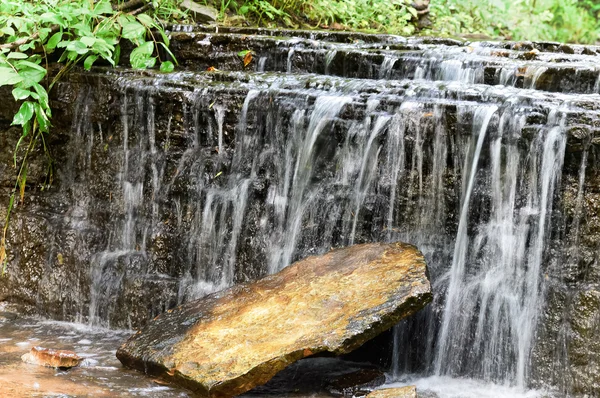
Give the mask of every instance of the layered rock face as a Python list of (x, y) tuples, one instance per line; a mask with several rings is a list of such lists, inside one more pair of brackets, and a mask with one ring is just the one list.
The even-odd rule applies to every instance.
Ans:
[[(45, 191), (44, 161), (32, 165), (25, 204), (17, 206), (9, 232), (9, 275), (0, 281), (0, 298), (20, 303), (51, 317), (116, 327), (136, 327), (169, 308), (211, 292), (277, 272), (295, 260), (354, 243), (403, 240), (421, 248), (429, 264), (436, 297), (431, 310), (401, 324), (395, 342), (394, 368), (398, 372), (420, 372), (474, 377), (522, 386), (550, 383), (567, 392), (598, 394), (598, 350), (595, 335), (599, 323), (598, 174), (598, 48), (550, 43), (466, 43), (445, 39), (417, 39), (338, 32), (290, 32), (244, 29), (193, 32), (187, 27), (173, 27), (172, 46), (184, 70), (170, 75), (97, 69), (92, 73), (74, 73), (54, 92), (54, 131), (49, 138), (55, 161), (54, 185)], [(0, 110), (2, 123), (0, 177), (5, 192), (13, 186), (11, 152), (20, 132), (9, 126), (14, 108), (4, 103)], [(246, 69), (237, 52), (252, 49), (253, 61)]]
[(227, 397), (240, 394), (266, 382), (288, 365), (302, 358), (325, 352), (340, 354), (349, 352), (423, 307), (432, 299), (426, 266), (422, 254), (412, 246), (399, 243), (358, 245), (302, 260), (273, 275), (250, 284), (238, 285), (169, 311), (152, 320), (146, 327), (131, 338), (117, 352), (117, 357), (126, 365), (148, 373), (168, 378), (189, 387), (202, 396)]

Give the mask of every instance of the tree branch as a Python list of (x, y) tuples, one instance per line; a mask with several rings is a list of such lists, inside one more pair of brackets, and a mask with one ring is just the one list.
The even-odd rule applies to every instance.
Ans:
[(121, 11), (133, 9), (142, 6), (147, 2), (144, 0), (129, 0), (119, 5), (113, 6), (113, 9), (117, 11)]
[(129, 12), (130, 15), (137, 15), (151, 8), (152, 8), (152, 4), (149, 3), (135, 10)]
[[(37, 32), (32, 35), (28, 37), (24, 37), (15, 41), (10, 43), (0, 44), (0, 49), (4, 49), (7, 48), (12, 51), (16, 49), (22, 45), (39, 38), (39, 32)], [(57, 32), (60, 28), (59, 25), (52, 25), (51, 27), (51, 31), (49, 34)]]

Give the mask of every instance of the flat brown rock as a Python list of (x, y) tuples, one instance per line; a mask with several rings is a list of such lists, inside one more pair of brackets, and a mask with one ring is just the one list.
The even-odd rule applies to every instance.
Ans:
[(250, 284), (238, 285), (169, 311), (152, 320), (145, 329), (132, 336), (117, 352), (117, 356), (123, 364), (151, 374), (160, 376), (193, 389), (199, 395), (211, 397), (229, 397), (240, 394), (266, 382), (282, 369), (301, 358), (322, 352), (338, 354), (350, 352), (378, 334), (390, 328), (400, 320), (424, 307), (432, 299), (424, 257), (414, 246), (401, 243), (383, 244), (378, 243), (353, 246), (332, 251), (324, 255), (311, 257), (295, 263), (280, 272)]
[(407, 387), (396, 388), (392, 388), (377, 390), (367, 395), (367, 398), (417, 398), (417, 392), (415, 386), (405, 386)]
[(82, 360), (75, 352), (66, 350), (57, 350), (39, 347), (33, 347), (30, 352), (25, 354), (21, 357), (24, 362), (48, 367), (63, 368), (70, 368), (78, 366)]

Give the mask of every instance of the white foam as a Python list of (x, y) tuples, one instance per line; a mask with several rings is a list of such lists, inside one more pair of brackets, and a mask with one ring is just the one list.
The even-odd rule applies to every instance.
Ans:
[(98, 360), (91, 358), (88, 357), (83, 360), (81, 364), (81, 367), (97, 367), (97, 366), (99, 362)]
[(88, 345), (92, 344), (92, 341), (91, 341), (87, 339), (83, 339), (79, 341), (76, 343), (84, 345)]
[(141, 393), (150, 393), (154, 392), (167, 391), (171, 390), (171, 388), (164, 386), (156, 386), (158, 387), (140, 388), (135, 388), (129, 389), (130, 392)]
[(401, 387), (411, 385), (415, 385), (419, 394), (427, 395), (427, 393), (433, 393), (435, 397), (444, 398), (527, 398), (550, 397), (554, 396), (549, 391), (535, 390), (525, 390), (516, 387), (489, 383), (479, 380), (464, 378), (455, 378), (444, 376), (432, 376), (424, 378), (409, 378), (402, 382), (385, 384), (382, 388), (386, 388)]
[(93, 353), (78, 353), (79, 356), (83, 358), (89, 358), (97, 356), (99, 354)]

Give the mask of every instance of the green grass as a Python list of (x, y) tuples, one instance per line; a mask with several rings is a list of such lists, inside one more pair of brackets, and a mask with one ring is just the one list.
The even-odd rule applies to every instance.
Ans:
[(500, 0), (486, 2), (477, 0), (446, 0), (432, 2), (431, 7), (434, 23), (431, 33), (446, 36), (470, 34), (482, 34), (494, 38), (502, 38), (514, 40), (552, 41), (593, 44), (599, 39), (599, 25), (596, 17), (598, 5), (591, 1), (563, 0), (518, 0), (514, 1)]
[(401, 35), (424, 34), (441, 36), (484, 35), (491, 38), (540, 41), (554, 41), (591, 44), (599, 40), (598, 14), (600, 9), (600, 0), (490, 0), (431, 0), (430, 4), (432, 25), (429, 29), (418, 32), (415, 26), (415, 10), (410, 5), (412, 0), (318, 0), (308, 1), (286, 0), (203, 0), (205, 4), (212, 5), (220, 11), (220, 22), (226, 24), (249, 24), (263, 26), (281, 26), (295, 28), (330, 28), (392, 33)]
[[(286, 0), (253, 0), (247, 1), (225, 0), (205, 0), (203, 4), (212, 5), (220, 11), (220, 22), (226, 24), (243, 22), (261, 26), (282, 26), (294, 28), (330, 28), (378, 32), (384, 32), (407, 35), (415, 33), (415, 26), (411, 21), (416, 17), (416, 10), (410, 6), (412, 0), (318, 0), (308, 1)], [(244, 17), (242, 22), (238, 16)]]

